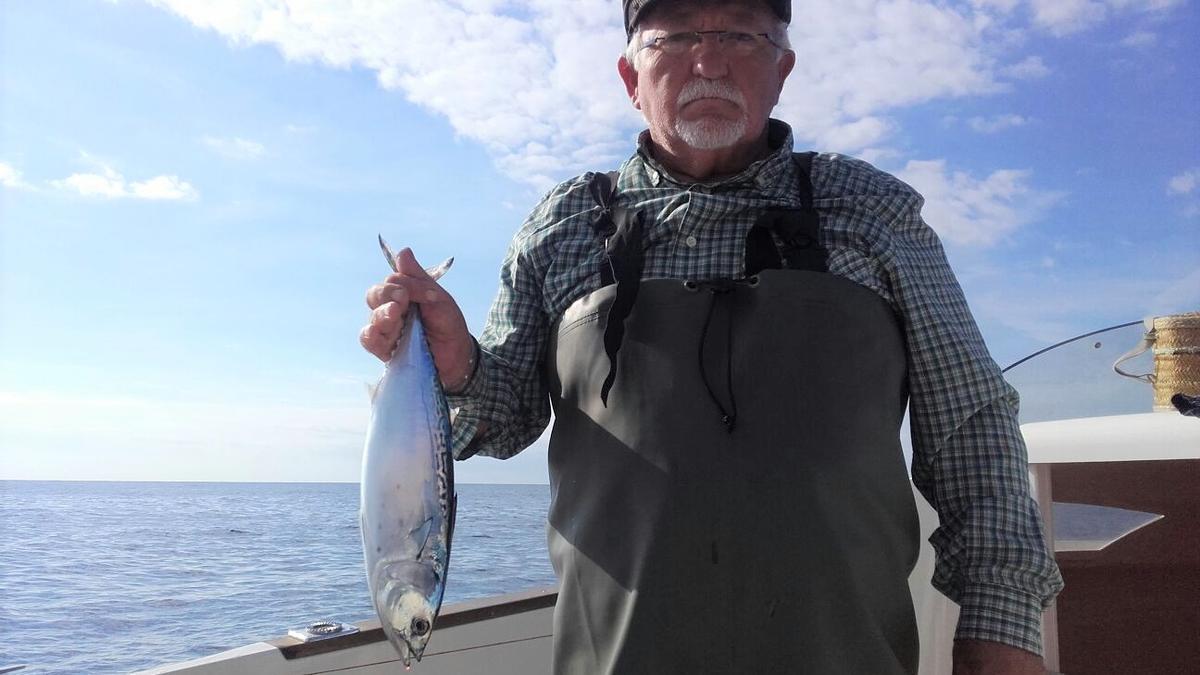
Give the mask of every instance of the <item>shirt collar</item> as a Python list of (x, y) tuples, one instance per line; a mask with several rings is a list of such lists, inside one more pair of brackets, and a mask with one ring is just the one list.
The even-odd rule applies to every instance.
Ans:
[(688, 183), (676, 180), (651, 154), (649, 130), (645, 130), (639, 135), (637, 152), (630, 159), (622, 171), (622, 175), (634, 174), (629, 177), (638, 182), (645, 180), (657, 188), (664, 182), (685, 188), (698, 185), (716, 189), (751, 186), (766, 193), (786, 190), (789, 183), (786, 179), (792, 166), (793, 136), (790, 126), (780, 120), (770, 119), (768, 123), (768, 142), (772, 153), (753, 163), (739, 173), (711, 182)]

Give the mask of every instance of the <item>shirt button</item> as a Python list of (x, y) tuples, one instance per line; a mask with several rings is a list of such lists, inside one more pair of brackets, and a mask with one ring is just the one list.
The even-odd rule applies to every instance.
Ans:
[(698, 242), (696, 237), (690, 235), (686, 238), (685, 242), (687, 246), (692, 248), (696, 247)]

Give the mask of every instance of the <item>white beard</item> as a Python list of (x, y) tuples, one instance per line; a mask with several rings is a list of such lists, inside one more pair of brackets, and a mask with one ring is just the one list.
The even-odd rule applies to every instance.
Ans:
[(676, 118), (674, 129), (679, 138), (690, 147), (699, 150), (713, 150), (732, 146), (745, 134), (748, 124), (748, 120), (745, 110), (745, 100), (741, 92), (724, 80), (709, 80), (700, 78), (690, 81), (680, 93), (677, 103), (677, 109), (695, 100), (708, 97), (726, 100), (738, 106), (741, 112), (737, 119), (731, 120), (709, 118), (696, 120), (687, 120)]
[(713, 150), (732, 146), (745, 134), (747, 127), (747, 118), (743, 115), (735, 120), (715, 120), (711, 119), (693, 120), (677, 120), (675, 130), (683, 142), (694, 149), (701, 150)]

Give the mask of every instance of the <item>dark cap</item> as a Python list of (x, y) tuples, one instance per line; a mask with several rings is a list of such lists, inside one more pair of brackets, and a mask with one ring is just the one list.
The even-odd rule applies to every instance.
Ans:
[[(627, 39), (631, 37), (633, 30), (648, 9), (658, 4), (658, 0), (623, 0), (625, 27)], [(790, 23), (791, 11), (791, 0), (764, 0), (765, 4), (785, 23)]]

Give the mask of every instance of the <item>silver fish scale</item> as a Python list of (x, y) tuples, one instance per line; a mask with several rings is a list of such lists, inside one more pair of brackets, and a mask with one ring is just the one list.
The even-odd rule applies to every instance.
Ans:
[(450, 544), (456, 505), (453, 483), (453, 460), (450, 453), (450, 414), (426, 340), (419, 311), (413, 310), (405, 332), (374, 395), (371, 423), (364, 452), (361, 519), (364, 554), (371, 596), (385, 633), (405, 664), (422, 656), (441, 604), (449, 562)]

